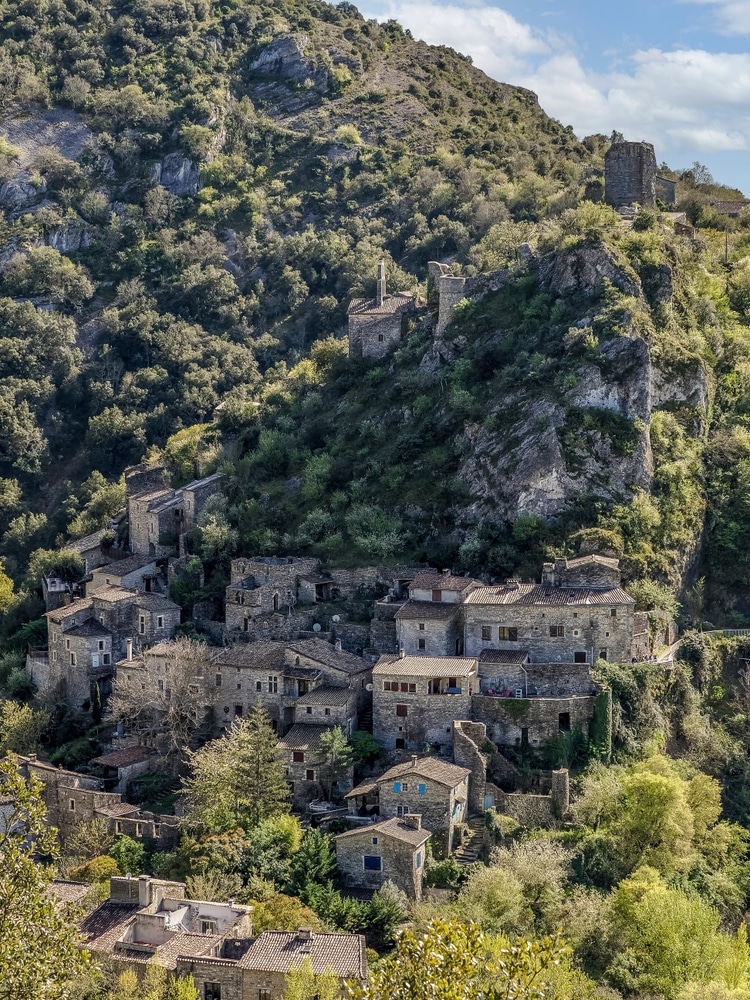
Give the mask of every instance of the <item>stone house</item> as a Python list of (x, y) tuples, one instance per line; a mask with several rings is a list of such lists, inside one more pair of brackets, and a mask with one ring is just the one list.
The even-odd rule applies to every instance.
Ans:
[(383, 774), (353, 789), (346, 796), (350, 815), (378, 815), (382, 818), (402, 817), (407, 814), (418, 813), (436, 838), (440, 838), (443, 852), (450, 853), (458, 841), (458, 826), (466, 821), (468, 813), (470, 769), (453, 764), (436, 757), (418, 758), (414, 755), (410, 761), (396, 765)]
[(285, 611), (294, 606), (299, 599), (300, 578), (318, 573), (319, 560), (291, 556), (287, 557), (263, 557), (234, 559), (231, 564), (230, 583), (226, 589), (225, 604), (226, 627), (228, 631), (248, 632), (250, 620), (264, 614)]
[(42, 687), (64, 684), (66, 702), (79, 707), (90, 706), (96, 698), (105, 698), (110, 692), (115, 662), (125, 654), (128, 641), (135, 642), (141, 649), (172, 638), (180, 619), (180, 607), (163, 596), (109, 585), (104, 585), (88, 598), (46, 613), (48, 632), (47, 672), (35, 664), (35, 681)]
[(634, 601), (620, 588), (618, 562), (594, 555), (574, 560), (561, 560), (545, 566), (541, 584), (510, 583), (477, 588), (468, 595), (462, 609), (464, 620), (464, 649), (466, 654), (479, 657), (484, 650), (492, 649), (528, 652), (532, 662), (594, 663), (598, 658), (624, 663), (630, 662), (632, 654)]
[(295, 931), (264, 931), (254, 940), (238, 960), (217, 958), (206, 956), (179, 956), (175, 972), (180, 976), (191, 975), (202, 1000), (281, 1000), (286, 991), (286, 976), (309, 957), (314, 973), (320, 974), (328, 970), (333, 971), (343, 986), (346, 981), (366, 978), (367, 972), (364, 935), (314, 932), (309, 928), (301, 928)]
[(461, 605), (480, 584), (470, 578), (454, 576), (447, 570), (422, 572), (415, 577), (409, 587), (409, 598), (395, 613), (398, 647), (409, 654), (434, 656), (447, 655), (463, 655), (463, 642)]
[(155, 751), (149, 747), (141, 746), (130, 746), (93, 758), (89, 764), (102, 769), (104, 773), (103, 784), (108, 791), (126, 795), (129, 783), (134, 779), (148, 772), (154, 765)]
[[(327, 797), (326, 787), (327, 779), (320, 741), (322, 734), (332, 727), (325, 725), (295, 724), (289, 732), (279, 740), (279, 748), (284, 760), (287, 779), (288, 779), (294, 808), (304, 810), (312, 800)], [(351, 785), (353, 769), (349, 768), (346, 775), (339, 779), (339, 784)]]
[(103, 818), (112, 834), (126, 834), (138, 840), (152, 841), (158, 849), (167, 850), (173, 847), (179, 836), (178, 821), (176, 817), (141, 811), (137, 806), (124, 802), (121, 795), (104, 789), (105, 782), (95, 777), (61, 769), (37, 760), (34, 755), (17, 756), (19, 771), (27, 780), (31, 774), (42, 782), (44, 803), (46, 808), (48, 824), (58, 828), (61, 844), (85, 822), (97, 818)]
[(378, 266), (376, 292), (375, 299), (356, 298), (351, 301), (348, 308), (348, 333), (350, 357), (366, 357), (379, 358), (384, 356), (394, 344), (399, 343), (403, 333), (405, 317), (415, 309), (415, 301), (412, 295), (402, 292), (388, 295), (386, 285), (385, 263), (381, 262)]
[(207, 500), (221, 492), (220, 477), (218, 473), (190, 483), (176, 490), (169, 487), (163, 481), (163, 469), (155, 469), (139, 474), (126, 475), (130, 545), (131, 551), (135, 554), (161, 558), (171, 555), (178, 546), (180, 537), (194, 528)]
[(107, 586), (114, 586), (129, 589), (135, 589), (146, 592), (155, 592), (158, 588), (157, 584), (158, 578), (156, 558), (143, 555), (134, 555), (124, 559), (110, 562), (93, 570), (86, 585), (86, 596), (91, 596), (94, 592)]
[(338, 867), (346, 885), (351, 887), (377, 890), (387, 881), (391, 881), (412, 899), (421, 899), (426, 846), (432, 832), (421, 827), (421, 815), (409, 814), (399, 818), (392, 818), (373, 824), (353, 829), (334, 837)]
[(235, 961), (245, 953), (252, 940), (252, 907), (235, 904), (185, 899), (185, 883), (163, 881), (143, 874), (139, 878), (113, 877), (110, 881), (110, 898), (85, 917), (80, 926), (86, 949), (99, 958), (106, 958), (140, 973), (148, 962), (154, 961), (173, 973), (177, 968), (179, 958), (202, 957), (228, 957)]
[(105, 529), (100, 529), (95, 532), (82, 538), (70, 541), (65, 544), (65, 549), (74, 551), (80, 555), (84, 562), (86, 574), (109, 561), (111, 557), (103, 548), (102, 541), (108, 533)]
[(432, 657), (421, 655), (383, 655), (373, 669), (373, 737), (387, 749), (405, 749), (421, 752), (428, 744), (438, 749), (452, 744), (452, 726), (454, 718), (471, 718), (472, 695), (478, 688), (478, 661), (470, 657)]

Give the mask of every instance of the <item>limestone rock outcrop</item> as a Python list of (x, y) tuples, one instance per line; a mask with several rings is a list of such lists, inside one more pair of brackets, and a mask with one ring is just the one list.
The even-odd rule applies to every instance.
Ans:
[(154, 183), (159, 184), (172, 194), (178, 197), (183, 197), (195, 195), (199, 188), (199, 171), (198, 166), (182, 154), (178, 152), (172, 152), (152, 166), (150, 178)]
[(264, 48), (250, 64), (250, 71), (264, 76), (277, 77), (302, 85), (312, 86), (318, 91), (327, 92), (329, 85), (328, 69), (323, 65), (318, 65), (310, 58), (306, 58), (305, 53), (309, 45), (309, 37), (303, 34), (290, 34), (278, 37), (269, 45)]

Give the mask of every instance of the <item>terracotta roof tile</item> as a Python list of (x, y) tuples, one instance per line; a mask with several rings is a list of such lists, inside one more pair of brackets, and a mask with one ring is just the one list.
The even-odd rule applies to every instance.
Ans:
[(125, 767), (148, 760), (154, 755), (154, 751), (150, 748), (137, 746), (131, 746), (95, 758), (90, 761), (91, 764), (98, 764), (102, 766), (116, 768)]
[(334, 837), (335, 841), (362, 836), (370, 837), (374, 833), (407, 843), (416, 848), (425, 843), (431, 835), (431, 831), (421, 827), (417, 829), (405, 823), (403, 819), (398, 817), (364, 826), (345, 832)]
[(384, 655), (373, 668), (373, 675), (408, 677), (420, 676), (429, 677), (444, 677), (449, 676), (464, 677), (473, 675), (477, 673), (477, 659), (468, 657), (447, 657), (409, 656), (401, 657), (389, 655)]
[(410, 585), (410, 589), (431, 590), (442, 590), (461, 593), (470, 588), (477, 586), (477, 582), (471, 578), (433, 571), (420, 573), (413, 580)]
[(313, 932), (309, 939), (305, 939), (297, 932), (263, 931), (237, 964), (241, 968), (261, 971), (286, 973), (300, 965), (305, 957), (310, 957), (314, 973), (321, 973), (330, 968), (339, 977), (365, 978), (366, 974), (365, 941), (363, 935)]
[(465, 603), (469, 605), (508, 605), (548, 607), (557, 606), (634, 605), (633, 599), (619, 587), (602, 589), (582, 587), (555, 587), (536, 584), (521, 584), (500, 585), (479, 588), (467, 596)]
[(462, 783), (470, 772), (468, 768), (461, 767), (435, 757), (419, 758), (415, 764), (410, 761), (392, 767), (379, 777), (375, 779), (378, 783), (391, 781), (400, 777), (413, 776), (425, 777), (449, 788), (453, 788)]
[(399, 620), (413, 620), (450, 621), (458, 615), (460, 606), (457, 602), (456, 604), (410, 600), (395, 613), (395, 618)]
[(384, 316), (413, 311), (415, 307), (414, 297), (406, 293), (397, 293), (385, 297), (381, 305), (378, 305), (375, 299), (356, 298), (351, 301), (348, 308), (348, 315)]
[(71, 604), (45, 613), (45, 617), (54, 621), (61, 620), (79, 614), (83, 617), (83, 612), (89, 612), (93, 610), (93, 602), (89, 599), (85, 600), (75, 601)]
[(50, 883), (50, 890), (54, 896), (64, 904), (80, 904), (91, 889), (91, 884), (68, 880), (56, 879)]

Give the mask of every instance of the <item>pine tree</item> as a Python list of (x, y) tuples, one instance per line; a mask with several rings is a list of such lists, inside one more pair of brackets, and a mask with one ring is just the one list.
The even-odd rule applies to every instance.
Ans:
[(237, 720), (225, 735), (188, 754), (192, 773), (183, 784), (188, 809), (187, 826), (197, 831), (217, 833), (239, 826), (247, 830), (257, 825), (261, 820), (288, 811), (289, 789), (278, 747), (278, 740), (272, 728), (268, 713), (259, 700), (245, 719)]

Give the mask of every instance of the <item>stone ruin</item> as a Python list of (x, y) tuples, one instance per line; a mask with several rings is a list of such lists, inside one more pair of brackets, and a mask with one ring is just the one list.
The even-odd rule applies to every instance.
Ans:
[(653, 208), (656, 204), (656, 189), (657, 167), (654, 147), (651, 143), (621, 141), (612, 144), (605, 155), (605, 199), (608, 204), (616, 208), (636, 204)]

